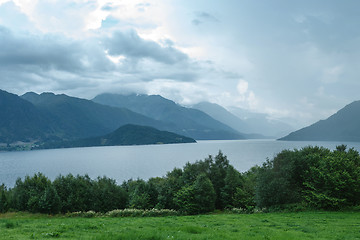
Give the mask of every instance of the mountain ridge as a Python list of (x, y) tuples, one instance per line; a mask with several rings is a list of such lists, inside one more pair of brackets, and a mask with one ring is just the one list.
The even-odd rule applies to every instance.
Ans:
[(185, 107), (179, 105), (174, 102), (159, 95), (131, 94), (126, 95), (105, 93), (98, 95), (92, 99), (94, 102), (115, 107), (125, 107), (133, 111), (155, 119), (174, 124), (179, 130), (173, 131), (176, 133), (194, 138), (198, 140), (216, 140), (245, 139), (245, 136), (227, 125), (216, 120), (207, 114), (199, 110)]
[(344, 141), (355, 142), (360, 141), (360, 101), (354, 101), (341, 109), (337, 112), (326, 119), (325, 120), (321, 120), (311, 125), (298, 130), (293, 132), (286, 136), (279, 139), (279, 140), (302, 141)]

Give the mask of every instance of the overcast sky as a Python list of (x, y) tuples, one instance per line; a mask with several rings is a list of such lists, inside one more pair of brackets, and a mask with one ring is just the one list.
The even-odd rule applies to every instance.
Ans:
[(360, 99), (360, 0), (303, 0), (299, 1), (281, 0), (147, 0), (90, 0), (0, 0), (0, 88), (13, 93), (22, 94), (29, 91), (62, 93), (90, 99), (103, 92), (160, 94), (181, 104), (192, 104), (202, 101), (215, 102), (225, 107), (234, 106), (265, 113), (276, 119), (285, 119), (301, 126), (326, 118), (350, 102)]

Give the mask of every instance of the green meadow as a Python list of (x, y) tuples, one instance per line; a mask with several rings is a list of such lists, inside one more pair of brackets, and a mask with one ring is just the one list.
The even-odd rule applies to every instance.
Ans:
[(38, 214), (16, 213), (0, 214), (0, 239), (102, 239), (106, 240), (135, 239), (233, 239), (263, 240), (276, 239), (284, 240), (295, 239), (325, 239), (360, 239), (360, 212), (299, 212), (297, 213), (267, 213), (245, 214), (227, 214), (223, 213), (203, 215), (158, 217), (123, 217), (119, 218), (107, 217), (99, 217), (87, 218), (79, 217), (51, 216)]

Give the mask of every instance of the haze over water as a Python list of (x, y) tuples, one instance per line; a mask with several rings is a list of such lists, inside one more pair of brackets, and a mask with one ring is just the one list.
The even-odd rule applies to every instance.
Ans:
[(80, 174), (81, 175), (88, 174), (91, 178), (95, 178), (99, 176), (106, 176), (115, 179), (119, 185), (125, 180), (138, 178), (145, 179), (164, 176), (169, 171), (176, 167), (181, 169), (186, 162), (193, 162), (204, 159), (209, 155), (215, 156), (220, 149), (227, 156), (230, 162), (235, 168), (241, 172), (246, 171), (253, 166), (262, 164), (267, 158), (272, 159), (276, 154), (284, 149), (289, 149), (300, 148), (311, 145), (321, 146), (332, 149), (341, 144), (346, 144), (349, 148), (353, 147), (359, 151), (360, 149), (360, 143), (354, 142), (349, 143), (331, 142), (307, 142), (264, 140), (239, 140), (235, 141), (199, 141), (193, 144), (181, 144), (159, 145), (102, 147), (61, 149), (15, 152), (0, 152), (0, 184), (3, 183), (9, 187), (13, 187), (18, 177), (24, 178), (27, 174), (31, 176), (35, 173), (40, 172), (44, 174), (52, 180), (61, 174), (66, 175), (70, 173), (74, 175)]

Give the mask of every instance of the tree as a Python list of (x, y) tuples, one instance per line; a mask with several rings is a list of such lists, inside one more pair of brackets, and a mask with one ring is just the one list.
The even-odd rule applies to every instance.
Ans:
[[(13, 191), (15, 204), (14, 204), (16, 209), (22, 211), (39, 212), (43, 212), (45, 211), (43, 207), (43, 202), (42, 198), (44, 198), (45, 191), (51, 186), (51, 181), (41, 173), (37, 173), (32, 177), (26, 176), (23, 183), (20, 178), (17, 180)], [(51, 195), (47, 196), (47, 200), (50, 200)], [(54, 194), (53, 197), (56, 197), (56, 194)]]
[(176, 168), (175, 168), (170, 172), (168, 172), (163, 181), (159, 181), (158, 188), (158, 201), (157, 206), (158, 208), (173, 209), (178, 209), (178, 205), (174, 202), (175, 194), (185, 185), (182, 177), (183, 173), (182, 169)]
[(93, 210), (95, 201), (94, 196), (95, 196), (94, 191), (94, 183), (87, 174), (83, 176), (77, 175), (75, 178), (71, 173), (66, 176), (59, 176), (54, 180), (53, 184), (60, 198), (61, 204), (61, 212), (66, 213), (66, 212), (85, 211)]
[(360, 204), (360, 157), (358, 152), (353, 149), (349, 149), (346, 153), (346, 146), (342, 145), (337, 147), (335, 151), (331, 152), (327, 156), (322, 158), (307, 171), (304, 183), (306, 190), (304, 191), (306, 202), (313, 207), (324, 209), (337, 209), (348, 206), (354, 206)]
[(97, 212), (107, 212), (116, 209), (122, 209), (126, 208), (126, 206), (128, 199), (128, 195), (126, 191), (122, 187), (117, 185), (115, 180), (105, 177), (98, 177), (96, 181), (94, 181), (93, 188), (94, 195), (93, 210)]
[(221, 201), (223, 205), (227, 208), (238, 207), (242, 207), (240, 203), (241, 199), (239, 199), (239, 194), (236, 194), (243, 190), (241, 190), (243, 184), (243, 180), (240, 173), (232, 166), (230, 165), (227, 169), (226, 176), (224, 180), (224, 186), (221, 190)]
[(9, 203), (7, 195), (7, 189), (5, 185), (3, 184), (1, 185), (0, 186), (0, 213), (4, 213), (8, 211), (9, 207)]
[(131, 180), (126, 183), (128, 191), (129, 197), (129, 207), (139, 209), (149, 209), (154, 208), (157, 203), (157, 193), (155, 188), (153, 184), (150, 184), (141, 179), (137, 179), (139, 180)]
[(40, 213), (55, 214), (59, 212), (61, 208), (61, 204), (60, 199), (57, 193), (55, 188), (51, 185), (48, 185), (42, 194), (39, 199), (38, 206), (39, 204), (38, 210)]
[(175, 195), (174, 200), (177, 205), (179, 210), (187, 213), (188, 214), (196, 214), (209, 212), (215, 210), (215, 192), (212, 184), (209, 178), (204, 174), (200, 174), (197, 178), (193, 184), (182, 187)]
[(227, 170), (229, 166), (229, 161), (225, 155), (220, 151), (219, 152), (217, 156), (215, 156), (215, 161), (210, 161), (210, 179), (213, 185), (216, 194), (216, 198), (215, 205), (216, 209), (224, 209), (227, 205), (222, 201), (221, 192), (225, 185), (225, 179)]
[(278, 154), (271, 160), (267, 160), (259, 170), (257, 176), (257, 182), (255, 194), (255, 199), (258, 207), (266, 207), (300, 203), (304, 200), (303, 196), (305, 176), (308, 169), (330, 153), (328, 149), (316, 147), (306, 147), (300, 150), (284, 150)]

